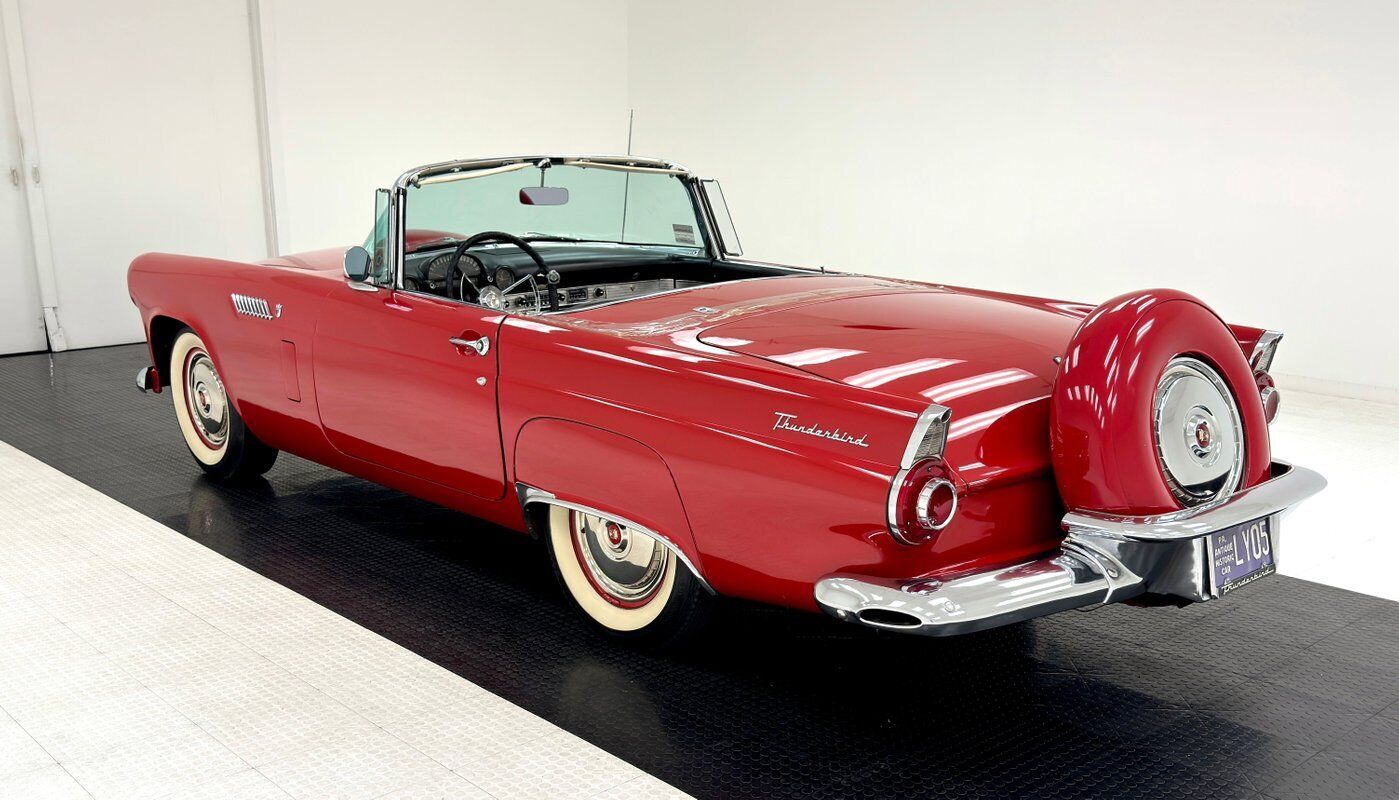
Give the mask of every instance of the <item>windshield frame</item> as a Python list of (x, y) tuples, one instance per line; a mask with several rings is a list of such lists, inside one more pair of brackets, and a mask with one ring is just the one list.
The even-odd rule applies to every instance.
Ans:
[(388, 229), (389, 273), (392, 277), (392, 288), (402, 289), (406, 257), (405, 249), (407, 192), (426, 179), (463, 171), (474, 171), (508, 166), (521, 163), (530, 164), (545, 160), (556, 163), (581, 162), (603, 168), (674, 174), (684, 185), (699, 223), (704, 243), (703, 250), (710, 259), (723, 260), (715, 233), (716, 227), (708, 205), (704, 200), (699, 178), (683, 166), (658, 159), (625, 155), (533, 155), (447, 161), (422, 166), (401, 174), (389, 192)]

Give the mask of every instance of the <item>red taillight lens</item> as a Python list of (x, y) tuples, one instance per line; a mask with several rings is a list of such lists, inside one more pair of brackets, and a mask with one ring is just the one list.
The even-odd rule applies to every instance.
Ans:
[(924, 459), (903, 474), (900, 482), (891, 493), (889, 515), (890, 530), (898, 540), (907, 544), (919, 544), (930, 540), (949, 524), (955, 515), (957, 507), (957, 493), (952, 473), (940, 458)]
[(1275, 419), (1280, 407), (1280, 396), (1276, 388), (1274, 380), (1268, 372), (1256, 372), (1255, 377), (1266, 420), (1270, 424)]

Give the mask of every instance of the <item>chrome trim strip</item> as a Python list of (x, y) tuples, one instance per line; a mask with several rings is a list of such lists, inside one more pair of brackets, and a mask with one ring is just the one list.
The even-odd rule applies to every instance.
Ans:
[(424, 165), (406, 171), (395, 180), (394, 188), (405, 189), (415, 185), (417, 180), (434, 175), (469, 169), (487, 168), (525, 162), (532, 165), (544, 159), (560, 162), (575, 161), (579, 160), (600, 163), (646, 166), (687, 173), (688, 169), (681, 165), (655, 158), (626, 155), (576, 155), (537, 154), (452, 160)]
[(1222, 501), (1167, 514), (1148, 516), (1117, 516), (1072, 511), (1063, 518), (1062, 525), (1069, 534), (1089, 535), (1118, 540), (1150, 542), (1190, 539), (1269, 515), (1283, 513), (1325, 488), (1327, 484), (1325, 477), (1312, 470), (1276, 460), (1273, 464), (1274, 478), (1234, 494)]
[(1281, 332), (1268, 330), (1261, 334), (1249, 358), (1249, 363), (1255, 373), (1269, 371), (1278, 345), (1283, 336)]
[(682, 562), (706, 591), (712, 595), (717, 594), (700, 572), (677, 545), (667, 537), (647, 527), (619, 516), (584, 505), (560, 499), (552, 493), (517, 481), (516, 488), (522, 509), (532, 503), (542, 503), (609, 519), (624, 527), (630, 528), (652, 537), (676, 555), (677, 559)]

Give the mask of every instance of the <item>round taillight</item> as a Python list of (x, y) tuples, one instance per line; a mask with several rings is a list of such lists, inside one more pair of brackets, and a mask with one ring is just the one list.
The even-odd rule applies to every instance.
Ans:
[(957, 496), (955, 488), (949, 480), (938, 478), (925, 484), (919, 493), (915, 508), (916, 518), (920, 526), (931, 531), (939, 531), (946, 527), (955, 513), (957, 504)]
[(932, 539), (951, 522), (956, 513), (958, 501), (957, 492), (951, 471), (938, 457), (919, 462), (902, 474), (890, 497), (889, 524), (891, 532), (897, 540), (906, 544), (920, 544)]
[(1276, 388), (1274, 380), (1268, 372), (1259, 372), (1255, 374), (1255, 378), (1263, 408), (1265, 419), (1270, 425), (1277, 415), (1280, 407), (1280, 396)]

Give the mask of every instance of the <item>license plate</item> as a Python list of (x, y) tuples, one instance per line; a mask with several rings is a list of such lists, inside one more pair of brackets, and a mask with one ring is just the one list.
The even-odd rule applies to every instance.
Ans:
[(1229, 592), (1242, 587), (1275, 572), (1275, 566), (1272, 537), (1274, 518), (1265, 517), (1210, 534), (1210, 555), (1216, 595), (1221, 597)]

